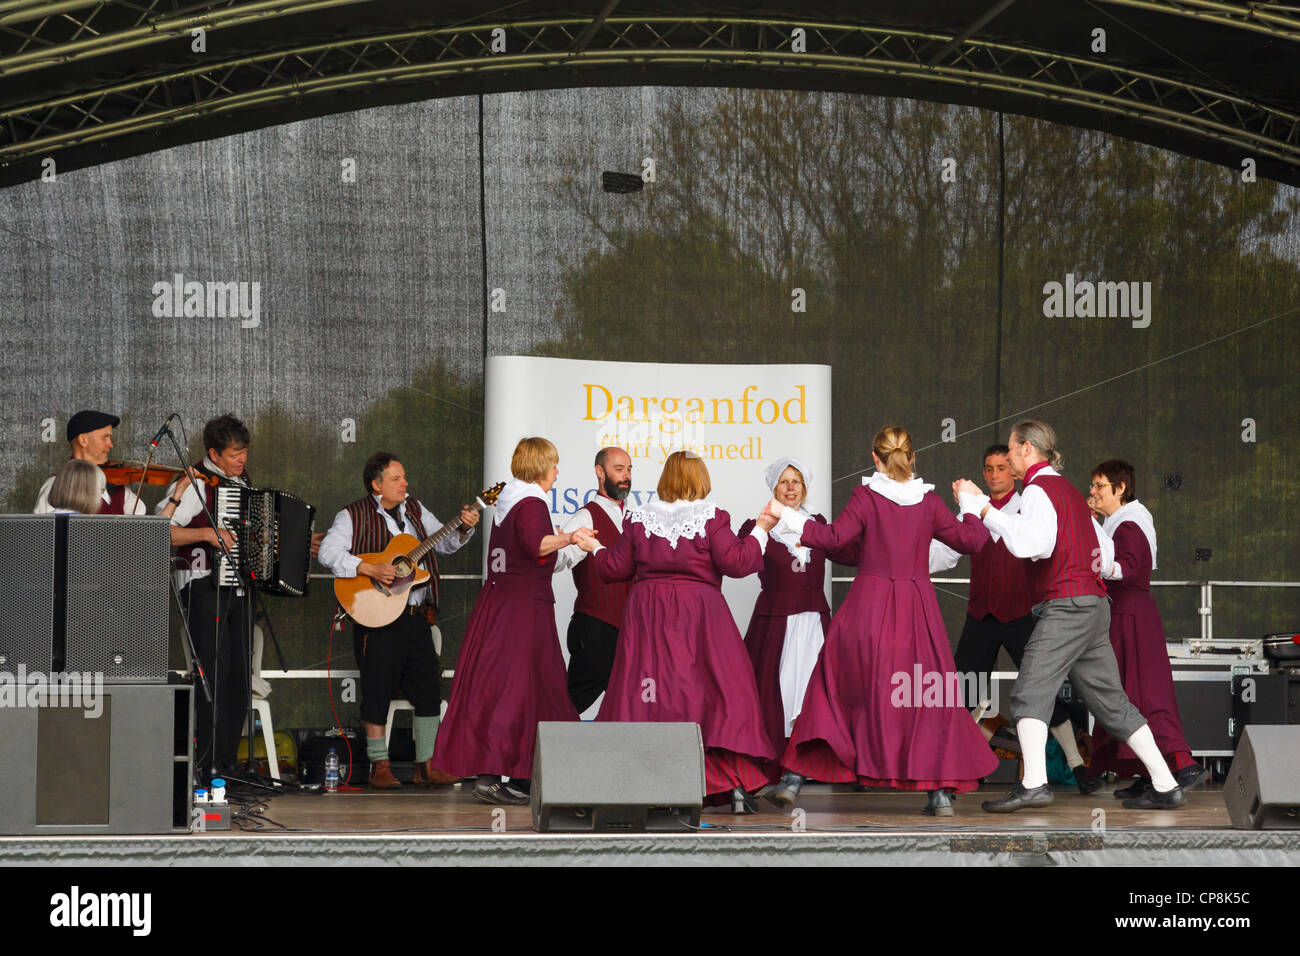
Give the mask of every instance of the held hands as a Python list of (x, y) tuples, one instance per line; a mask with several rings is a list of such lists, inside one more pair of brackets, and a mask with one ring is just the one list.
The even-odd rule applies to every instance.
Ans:
[(768, 501), (761, 514), (772, 519), (774, 524), (779, 522), (784, 510), (785, 506), (773, 498)]
[(978, 496), (982, 493), (977, 485), (971, 481), (966, 479), (958, 479), (952, 483), (952, 489), (954, 502), (960, 504), (958, 495), (965, 493)]
[(569, 535), (569, 543), (578, 546), (585, 552), (590, 553), (595, 551), (599, 545), (596, 539), (597, 532), (592, 529), (583, 527), (576, 530)]
[(397, 576), (397, 569), (392, 564), (372, 564), (362, 561), (357, 568), (357, 572), (378, 581), (386, 586), (391, 585)]
[(756, 518), (756, 522), (757, 526), (766, 532), (770, 532), (776, 525), (778, 519), (772, 516), (765, 508)]

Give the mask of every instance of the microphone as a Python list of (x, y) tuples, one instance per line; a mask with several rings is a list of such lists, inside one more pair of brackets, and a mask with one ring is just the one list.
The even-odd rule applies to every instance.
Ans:
[(156, 448), (159, 444), (164, 436), (169, 432), (170, 423), (176, 415), (173, 412), (165, 421), (153, 438), (150, 444), (150, 448)]

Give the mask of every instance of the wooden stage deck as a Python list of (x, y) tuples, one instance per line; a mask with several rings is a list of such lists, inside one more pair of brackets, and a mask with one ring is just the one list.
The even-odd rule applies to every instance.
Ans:
[(957, 799), (953, 818), (936, 819), (921, 815), (924, 794), (860, 791), (814, 784), (802, 796), (799, 815), (782, 814), (764, 800), (760, 814), (743, 816), (705, 810), (701, 829), (678, 833), (542, 834), (533, 831), (530, 807), (497, 808), (476, 801), (467, 783), (424, 790), (408, 788), (396, 792), (290, 793), (267, 795), (260, 813), (245, 813), (232, 831), (145, 837), (0, 837), (0, 863), (112, 865), (608, 865), (936, 865), (1091, 866), (1095, 865), (1208, 866), (1300, 865), (1300, 831), (1233, 831), (1218, 786), (1194, 790), (1187, 806), (1178, 811), (1142, 812), (1124, 810), (1108, 788), (1087, 797), (1061, 787), (1052, 806), (1037, 811), (995, 816), (980, 810), (979, 802), (1006, 789), (995, 785)]

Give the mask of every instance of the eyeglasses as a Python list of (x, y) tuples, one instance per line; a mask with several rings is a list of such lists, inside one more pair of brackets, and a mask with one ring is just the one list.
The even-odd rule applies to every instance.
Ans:
[(1108, 482), (1100, 482), (1095, 482), (1090, 483), (1089, 488), (1092, 491), (1098, 491), (1104, 488), (1113, 486)]

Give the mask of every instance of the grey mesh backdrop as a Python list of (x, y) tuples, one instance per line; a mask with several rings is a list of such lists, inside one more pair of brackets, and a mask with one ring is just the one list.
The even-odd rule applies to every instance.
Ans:
[[(1296, 463), (1300, 201), (1296, 190), (1098, 133), (972, 109), (839, 94), (646, 88), (554, 91), (449, 99), (342, 114), (168, 150), (0, 191), (0, 298), (5, 358), (0, 485), (8, 511), (30, 510), (40, 483), (67, 453), (62, 429), (70, 412), (86, 406), (119, 412), (118, 451), (135, 459), (168, 412), (182, 412), (195, 455), (204, 420), (231, 411), (253, 428), (249, 468), (258, 486), (283, 488), (318, 504), (320, 528), (361, 491), (361, 462), (380, 447), (402, 456), (416, 494), (443, 517), (472, 495), (481, 472), (483, 352), (611, 360), (830, 363), (835, 377), (834, 500), (811, 505), (834, 513), (870, 465), (870, 436), (886, 422), (912, 429), (920, 474), (943, 490), (955, 476), (978, 478), (982, 452), (1024, 411), (1056, 425), (1071, 480), (1086, 486), (1092, 466), (1109, 456), (1131, 459), (1160, 536), (1158, 580), (1290, 581), (1300, 578), (1300, 552), (1290, 526), (1300, 495), (1287, 470)], [(1151, 282), (1151, 326), (1134, 329), (1131, 319), (1045, 317), (1043, 285), (1077, 280)], [(154, 283), (184, 280), (261, 283), (260, 324), (245, 329), (238, 318), (154, 316)], [(267, 600), (290, 668), (323, 667), (333, 600), (328, 580), (315, 581), (310, 598)], [(1217, 588), (1214, 599), (1215, 636), (1251, 637), (1300, 625), (1297, 590)], [(280, 681), (272, 697), (278, 728), (332, 724), (324, 682)], [(459, 581), (443, 592), (444, 665), (452, 668), (477, 585)], [(1171, 639), (1200, 634), (1196, 588), (1156, 589)], [(603, 194), (601, 171), (640, 173), (652, 158), (655, 178), (637, 195)], [(954, 644), (964, 612), (965, 586), (941, 585), (940, 600)], [(441, 562), (447, 573), (477, 572), (478, 548)], [(354, 667), (348, 634), (333, 643), (334, 667)], [(343, 160), (355, 160), (356, 182), (343, 182)], [(344, 723), (356, 722), (355, 704), (339, 704)]]

